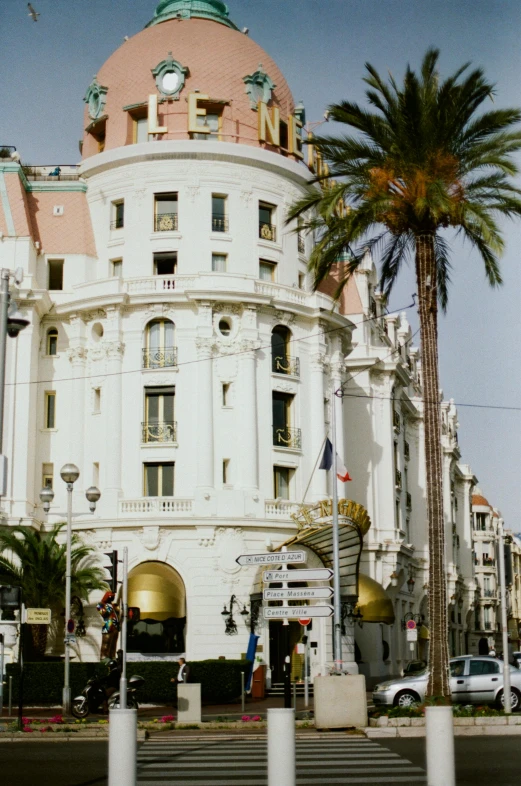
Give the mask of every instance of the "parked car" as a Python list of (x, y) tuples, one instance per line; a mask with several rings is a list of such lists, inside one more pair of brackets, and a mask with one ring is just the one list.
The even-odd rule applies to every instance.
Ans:
[[(450, 684), (453, 702), (459, 704), (494, 704), (499, 708), (503, 708), (503, 661), (489, 656), (466, 656), (450, 659)], [(375, 706), (396, 706), (407, 707), (424, 701), (429, 673), (426, 668), (424, 671), (413, 676), (382, 682), (375, 686), (372, 696)], [(513, 712), (521, 707), (521, 671), (510, 665), (511, 685), (511, 705)]]
[(427, 663), (422, 660), (414, 660), (408, 662), (402, 672), (402, 677), (408, 677), (416, 675), (425, 671), (427, 667)]

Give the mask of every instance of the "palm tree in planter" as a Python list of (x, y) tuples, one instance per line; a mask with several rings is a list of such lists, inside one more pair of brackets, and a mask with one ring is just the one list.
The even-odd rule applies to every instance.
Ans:
[(427, 50), (419, 75), (408, 67), (401, 85), (391, 75), (386, 83), (370, 64), (366, 64), (368, 109), (347, 101), (329, 106), (329, 118), (347, 127), (345, 135), (315, 138), (316, 149), (324, 163), (314, 180), (320, 184), (292, 206), (287, 221), (299, 218), (301, 228), (315, 234), (316, 243), (309, 260), (315, 289), (331, 274), (338, 280), (337, 296), (359, 265), (367, 248), (381, 251), (381, 288), (388, 296), (408, 256), (415, 260), (423, 374), (429, 551), (430, 678), (427, 695), (449, 699), (447, 606), (444, 567), (444, 534), (442, 500), (442, 466), (438, 363), (438, 308), (446, 310), (450, 270), (448, 237), (451, 230), (471, 243), (483, 260), (486, 277), (493, 287), (502, 283), (498, 261), (504, 245), (498, 219), (521, 216), (521, 194), (510, 178), (518, 172), (512, 155), (521, 148), (521, 132), (513, 126), (521, 120), (521, 112), (516, 109), (483, 110), (482, 105), (495, 91), (480, 69), (470, 70), (468, 63), (442, 82), (437, 70), (439, 50)]
[[(22, 588), (23, 601), (26, 607), (62, 609), (65, 599), (66, 545), (58, 542), (58, 537), (65, 524), (56, 524), (49, 532), (39, 532), (28, 527), (19, 526), (0, 529), (0, 584), (18, 586)], [(106, 588), (102, 569), (94, 566), (94, 549), (83, 543), (77, 535), (73, 534), (71, 544), (71, 594), (83, 600), (87, 599), (91, 591)], [(45, 654), (47, 641), (48, 625), (30, 625), (35, 651), (42, 658)]]

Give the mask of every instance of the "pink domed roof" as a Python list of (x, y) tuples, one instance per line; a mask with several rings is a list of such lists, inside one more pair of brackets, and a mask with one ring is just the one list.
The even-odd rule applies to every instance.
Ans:
[[(146, 104), (150, 94), (156, 94), (161, 99), (152, 70), (171, 55), (173, 59), (189, 70), (179, 100), (168, 100), (159, 104), (159, 122), (169, 130), (160, 139), (173, 140), (189, 139), (187, 94), (197, 91), (224, 105), (220, 138), (224, 141), (259, 146), (266, 146), (258, 141), (258, 112), (252, 109), (244, 78), (262, 68), (275, 85), (272, 95), (272, 105), (279, 106), (281, 119), (285, 120), (294, 111), (294, 101), (286, 81), (274, 61), (248, 36), (222, 24), (198, 17), (180, 20), (170, 20), (148, 27), (124, 43), (105, 63), (97, 74), (98, 84), (107, 89), (103, 116), (107, 116), (104, 149), (110, 150), (133, 142), (132, 118), (128, 108)], [(97, 142), (90, 133), (84, 133), (83, 158), (99, 152)], [(93, 124), (86, 106), (85, 112), (85, 129)]]

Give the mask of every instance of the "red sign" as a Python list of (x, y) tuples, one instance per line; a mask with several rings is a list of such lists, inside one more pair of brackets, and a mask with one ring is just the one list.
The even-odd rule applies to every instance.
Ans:
[(74, 631), (75, 627), (75, 623), (73, 619), (69, 619), (67, 623), (67, 632), (72, 634)]
[(406, 626), (407, 630), (415, 630), (417, 626), (415, 621), (411, 619), (406, 622)]
[(307, 627), (310, 624), (311, 620), (311, 618), (302, 618), (298, 620), (301, 626)]

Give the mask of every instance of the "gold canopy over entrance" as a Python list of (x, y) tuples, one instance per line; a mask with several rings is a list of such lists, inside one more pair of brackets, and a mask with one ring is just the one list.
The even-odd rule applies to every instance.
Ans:
[(129, 606), (140, 608), (141, 619), (149, 618), (160, 621), (166, 620), (171, 617), (182, 618), (186, 616), (186, 594), (184, 584), (182, 579), (175, 569), (165, 563), (151, 561), (138, 564), (129, 574)]
[[(338, 503), (340, 585), (342, 601), (356, 602), (364, 622), (392, 624), (395, 619), (392, 602), (385, 590), (378, 582), (359, 572), (359, 565), (364, 536), (371, 526), (371, 521), (365, 507), (351, 500), (341, 499)], [(299, 528), (298, 534), (289, 539), (276, 550), (286, 547), (294, 549), (298, 545), (305, 546), (315, 553), (326, 567), (333, 568), (332, 509), (332, 501), (328, 499), (309, 506), (302, 505), (299, 511), (292, 516)]]

